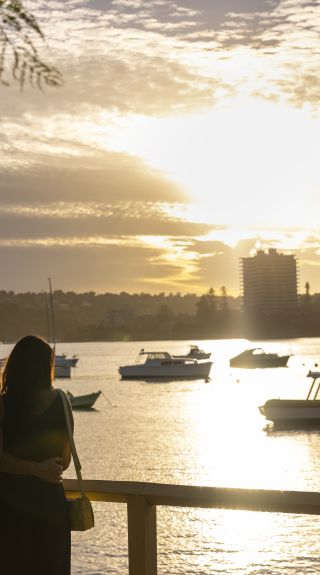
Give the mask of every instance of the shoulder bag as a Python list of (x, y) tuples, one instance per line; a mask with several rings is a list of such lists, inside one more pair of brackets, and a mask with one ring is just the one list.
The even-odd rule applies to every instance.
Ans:
[(76, 449), (71, 426), (69, 409), (71, 409), (69, 401), (65, 393), (61, 389), (56, 389), (63, 402), (64, 409), (67, 426), (68, 436), (79, 486), (80, 497), (72, 498), (66, 498), (70, 527), (72, 531), (84, 531), (94, 527), (94, 516), (92, 506), (90, 500), (86, 495), (83, 488), (81, 469), (82, 469)]

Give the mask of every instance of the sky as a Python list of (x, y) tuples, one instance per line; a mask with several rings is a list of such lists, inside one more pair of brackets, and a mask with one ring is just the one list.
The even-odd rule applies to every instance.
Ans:
[(21, 91), (18, 85), (0, 86), (1, 125), (0, 138), (0, 290), (39, 292), (47, 288), (47, 278), (51, 276), (54, 289), (120, 293), (205, 293), (212, 287), (218, 295), (223, 285), (230, 296), (240, 295), (240, 258), (254, 254), (256, 249), (274, 248), (297, 256), (301, 294), (308, 280), (312, 293), (320, 292), (320, 75), (320, 0), (27, 0), (23, 4), (36, 16), (47, 41), (38, 44), (41, 55), (63, 73), (63, 87), (41, 91), (28, 86)]

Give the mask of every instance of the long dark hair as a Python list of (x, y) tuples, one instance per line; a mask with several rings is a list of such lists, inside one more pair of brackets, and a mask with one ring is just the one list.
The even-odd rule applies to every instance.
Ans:
[(1, 387), (0, 388), (1, 392), (14, 410), (15, 411), (28, 411), (33, 404), (35, 398), (40, 389), (49, 388), (52, 384), (54, 365), (54, 351), (46, 341), (38, 336), (28, 335), (19, 340), (12, 350), (6, 362), (2, 375)]

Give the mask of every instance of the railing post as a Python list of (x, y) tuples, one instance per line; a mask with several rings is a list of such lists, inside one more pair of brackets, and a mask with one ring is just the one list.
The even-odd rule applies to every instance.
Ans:
[(128, 540), (129, 562), (129, 575), (157, 575), (157, 543), (156, 520), (156, 505), (150, 505), (145, 497), (141, 495), (128, 495), (127, 505), (128, 523)]

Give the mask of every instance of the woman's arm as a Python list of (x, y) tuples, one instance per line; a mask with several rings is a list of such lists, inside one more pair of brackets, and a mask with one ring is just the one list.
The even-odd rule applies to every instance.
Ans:
[(3, 432), (4, 410), (3, 400), (0, 394), (0, 472), (4, 472), (22, 475), (31, 475), (52, 483), (60, 483), (63, 469), (62, 465), (57, 462), (56, 458), (51, 458), (41, 462), (37, 462), (25, 460), (15, 457), (3, 450)]
[(58, 463), (56, 458), (51, 458), (41, 462), (30, 461), (17, 458), (2, 450), (2, 455), (0, 461), (0, 472), (10, 473), (20, 475), (30, 475), (51, 483), (61, 483), (62, 477), (63, 467)]
[(61, 461), (63, 469), (64, 470), (65, 470), (69, 467), (71, 460), (71, 450), (69, 442), (67, 443), (65, 443), (63, 451), (62, 461)]

